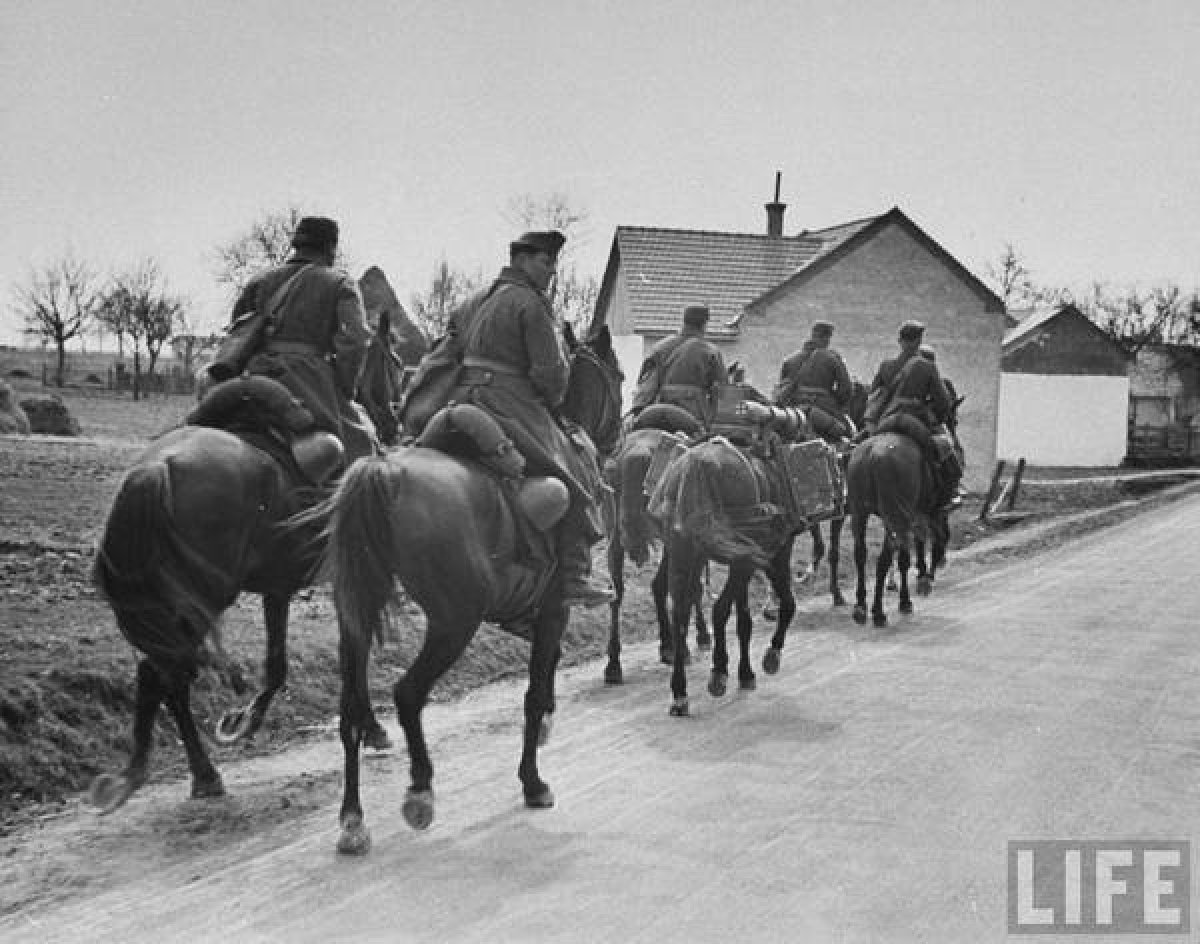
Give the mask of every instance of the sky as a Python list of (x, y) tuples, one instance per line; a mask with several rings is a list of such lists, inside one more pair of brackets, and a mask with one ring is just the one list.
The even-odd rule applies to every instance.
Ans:
[(489, 0), (269, 2), (210, 0), (0, 0), (0, 341), (13, 342), (21, 327), (10, 299), (32, 271), (70, 252), (106, 273), (156, 259), (171, 290), (189, 297), (194, 324), (214, 327), (225, 321), (230, 299), (215, 279), (214, 253), (267, 213), (291, 207), (336, 218), (351, 274), (379, 264), (404, 302), (427, 287), (439, 262), (489, 276), (506, 261), (515, 198), (561, 193), (588, 218), (570, 247), (579, 272), (601, 276), (617, 225), (763, 233), (778, 171), (787, 234), (877, 215), (897, 206), (979, 277), (1011, 243), (1041, 285), (1200, 285), (1200, 66), (1200, 4), (1194, 0), (838, 0), (619, 0), (524, 4)]

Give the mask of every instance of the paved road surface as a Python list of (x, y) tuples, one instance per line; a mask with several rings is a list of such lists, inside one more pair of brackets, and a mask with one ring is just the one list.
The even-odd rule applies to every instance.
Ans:
[[(563, 673), (556, 734), (543, 753), (543, 771), (559, 798), (554, 811), (534, 813), (521, 808), (516, 780), (520, 684), (504, 682), (455, 705), (430, 706), (438, 802), (434, 827), (420, 835), (405, 827), (397, 809), (406, 779), (404, 752), (367, 767), (364, 799), (375, 848), (361, 861), (335, 857), (336, 809), (290, 824), (284, 843), (234, 845), (220, 861), (187, 861), (98, 897), (0, 924), (4, 940), (160, 942), (164, 940), (493, 942), (1002, 941), (1006, 936), (1006, 842), (1018, 838), (1200, 838), (1200, 577), (1195, 566), (1200, 500), (1190, 498), (1017, 566), (953, 585), (949, 582), (886, 632), (855, 627), (844, 612), (805, 614), (788, 642), (781, 675), (761, 678), (758, 692), (710, 699), (699, 663), (691, 671), (693, 717), (670, 719), (667, 679), (648, 645), (629, 649), (627, 685), (606, 690), (595, 665)], [(340, 748), (323, 743), (316, 764), (337, 767)], [(177, 784), (171, 792), (132, 802), (179, 803)], [(766, 641), (762, 631), (754, 639), (757, 660)]]

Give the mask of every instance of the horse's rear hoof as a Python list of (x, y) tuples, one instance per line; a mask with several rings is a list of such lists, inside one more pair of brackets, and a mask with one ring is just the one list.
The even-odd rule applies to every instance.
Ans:
[(371, 837), (361, 817), (355, 816), (347, 818), (342, 826), (342, 830), (337, 842), (336, 848), (337, 854), (352, 856), (363, 856), (369, 851), (371, 844)]
[(527, 808), (534, 809), (547, 809), (552, 808), (555, 804), (555, 798), (549, 787), (543, 786), (541, 789), (531, 794), (526, 792), (525, 797), (525, 804)]
[(833, 606), (840, 607), (847, 605), (847, 602), (844, 596), (839, 592), (835, 592), (833, 595)]
[(363, 747), (379, 752), (390, 751), (393, 747), (392, 739), (381, 725), (377, 724), (364, 734), (363, 743)]
[(873, 625), (877, 628), (885, 628), (888, 624), (888, 619), (885, 613), (879, 612), (873, 613)]
[(231, 745), (251, 734), (252, 713), (244, 708), (233, 711), (224, 712), (213, 729), (213, 737), (216, 742), (224, 746)]
[(689, 714), (689, 705), (687, 696), (675, 698), (669, 710), (670, 717), (687, 717)]
[(434, 817), (433, 794), (432, 790), (426, 790), (420, 791), (409, 789), (402, 806), (402, 813), (406, 821), (411, 828), (417, 830), (426, 830), (431, 824)]
[(903, 614), (913, 614), (913, 602), (910, 599), (900, 600), (898, 607), (899, 611)]
[(864, 606), (856, 605), (854, 608), (852, 616), (856, 623), (862, 625), (866, 623), (866, 610)]
[(781, 650), (774, 646), (770, 646), (766, 651), (763, 658), (763, 668), (766, 673), (770, 675), (774, 675), (779, 671), (781, 663)]
[(97, 809), (99, 814), (108, 814), (122, 806), (137, 788), (128, 776), (105, 773), (97, 776), (90, 786), (87, 799), (89, 804)]
[(721, 697), (725, 695), (727, 690), (727, 674), (713, 670), (710, 675), (710, 679), (707, 688), (710, 695), (714, 697)]
[(619, 663), (610, 663), (605, 667), (604, 678), (604, 682), (608, 685), (619, 685), (623, 684), (623, 670)]
[(917, 581), (917, 593), (922, 596), (929, 596), (932, 590), (933, 582), (931, 578), (927, 577), (919, 577)]
[(209, 777), (193, 780), (191, 795), (193, 799), (200, 799), (217, 798), (225, 796), (226, 792), (219, 774), (214, 773)]
[(739, 678), (739, 688), (743, 691), (755, 691), (757, 688), (757, 679), (753, 674), (742, 677)]

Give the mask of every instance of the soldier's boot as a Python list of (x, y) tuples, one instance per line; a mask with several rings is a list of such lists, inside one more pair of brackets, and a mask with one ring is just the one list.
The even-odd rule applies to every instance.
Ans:
[(558, 545), (559, 565), (563, 576), (564, 602), (572, 606), (595, 607), (610, 603), (616, 598), (610, 579), (592, 573), (592, 559), (591, 548), (597, 538), (595, 526), (578, 507), (573, 507), (560, 525)]

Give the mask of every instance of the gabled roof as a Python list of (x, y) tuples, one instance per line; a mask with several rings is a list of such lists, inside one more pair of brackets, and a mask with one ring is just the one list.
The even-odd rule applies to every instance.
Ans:
[(1004, 312), (1004, 304), (1001, 299), (910, 219), (897, 206), (882, 215), (815, 231), (803, 231), (799, 238), (810, 237), (822, 239), (823, 250), (787, 279), (762, 294), (746, 306), (747, 310), (753, 309), (785, 291), (792, 289), (826, 269), (872, 238), (885, 227), (892, 224), (900, 225), (917, 241), (955, 273), (984, 303), (987, 310)]
[(1104, 331), (1074, 305), (1069, 303), (1040, 308), (1028, 309), (1029, 313), (1015, 326), (1008, 329), (1003, 337), (1002, 348), (1006, 354), (1019, 349), (1035, 337), (1038, 331), (1047, 324), (1061, 317), (1075, 319), (1087, 326), (1094, 333), (1101, 336), (1114, 346), (1124, 352), (1124, 347)]
[(613, 293), (618, 269), (624, 273), (633, 329), (638, 334), (663, 335), (678, 331), (683, 308), (690, 304), (708, 304), (711, 314), (707, 335), (716, 338), (735, 338), (742, 314), (825, 269), (893, 222), (904, 227), (913, 237), (953, 270), (984, 302), (989, 310), (1004, 311), (1003, 302), (896, 207), (884, 214), (798, 234), (792, 237), (629, 226), (618, 226), (594, 310), (604, 312)]
[(705, 304), (710, 308), (709, 337), (733, 337), (738, 331), (733, 323), (748, 303), (785, 279), (825, 249), (822, 239), (805, 235), (786, 237), (644, 227), (618, 226), (597, 301), (596, 312), (604, 311), (619, 267), (624, 272), (635, 332), (647, 334), (671, 334), (679, 329), (683, 308), (690, 304)]

